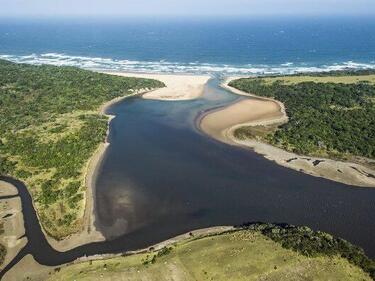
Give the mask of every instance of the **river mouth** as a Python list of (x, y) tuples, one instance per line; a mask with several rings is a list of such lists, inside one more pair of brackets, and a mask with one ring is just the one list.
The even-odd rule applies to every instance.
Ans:
[(194, 229), (218, 225), (233, 225), (251, 221), (282, 222), (299, 225), (307, 225), (314, 229), (328, 232), (345, 239), (364, 248), (369, 256), (375, 256), (375, 241), (371, 238), (375, 232), (374, 218), (375, 210), (375, 190), (368, 188), (358, 188), (311, 176), (282, 167), (249, 150), (221, 143), (203, 134), (196, 126), (197, 116), (210, 109), (229, 104), (241, 98), (220, 88), (220, 80), (214, 77), (206, 85), (204, 95), (199, 99), (190, 101), (168, 102), (131, 98), (110, 107), (107, 112), (117, 116), (111, 122), (109, 139), (110, 145), (101, 164), (96, 182), (96, 226), (110, 242), (106, 242), (119, 249), (133, 249), (139, 247), (144, 247)]
[(7, 177), (0, 178), (16, 186), (21, 199), (25, 225), (25, 235), (29, 242), (0, 273), (0, 278), (26, 255), (30, 253), (39, 264), (55, 266), (71, 262), (81, 257), (100, 254), (119, 253), (146, 248), (160, 242), (195, 229), (221, 225), (236, 225), (248, 222), (271, 222), (303, 225), (335, 235), (363, 248), (369, 257), (375, 257), (375, 241), (373, 237), (375, 230), (375, 189), (350, 186), (308, 175), (280, 166), (249, 150), (219, 142), (207, 136), (197, 128), (196, 121), (208, 110), (232, 103), (241, 98), (220, 88), (220, 81), (214, 78), (207, 83), (203, 97), (192, 101), (168, 102), (145, 100), (135, 97), (124, 100), (110, 107), (107, 113), (117, 115), (110, 124), (109, 147), (98, 170), (95, 187), (95, 226), (106, 237), (106, 241), (86, 244), (65, 252), (58, 252), (50, 246), (42, 230), (26, 186), (20, 181)]

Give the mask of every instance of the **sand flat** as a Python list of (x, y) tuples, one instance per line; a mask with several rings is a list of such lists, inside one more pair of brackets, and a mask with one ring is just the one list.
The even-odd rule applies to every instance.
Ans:
[(130, 77), (145, 78), (158, 80), (164, 83), (166, 87), (145, 93), (142, 97), (145, 99), (164, 100), (169, 101), (190, 100), (198, 98), (202, 95), (204, 90), (204, 86), (211, 77), (207, 75), (186, 75), (164, 74), (150, 74), (136, 73), (114, 72), (110, 73), (106, 72), (108, 74)]
[(227, 129), (240, 124), (244, 125), (253, 122), (264, 122), (281, 118), (283, 117), (280, 107), (277, 103), (269, 100), (251, 99), (245, 99), (208, 114), (201, 119), (200, 128), (208, 134), (223, 141), (226, 141), (226, 131)]
[(9, 183), (5, 181), (0, 180), (0, 197), (9, 196), (13, 196), (18, 195), (18, 190), (14, 186)]

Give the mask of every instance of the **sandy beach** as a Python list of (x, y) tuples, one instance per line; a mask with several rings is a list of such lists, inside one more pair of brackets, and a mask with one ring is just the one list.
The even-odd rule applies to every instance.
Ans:
[(272, 99), (260, 97), (240, 91), (229, 86), (228, 83), (233, 79), (237, 79), (240, 77), (231, 77), (222, 84), (223, 87), (238, 95), (252, 97), (252, 99), (241, 100), (236, 103), (217, 110), (206, 113), (200, 120), (200, 128), (209, 135), (223, 142), (249, 148), (280, 165), (315, 176), (320, 177), (347, 184), (365, 187), (375, 187), (375, 171), (360, 164), (315, 157), (305, 156), (298, 155), (259, 141), (252, 139), (241, 140), (234, 136), (234, 131), (240, 127), (245, 126), (262, 126), (281, 124), (288, 121), (284, 105), (280, 102)]
[(211, 77), (207, 75), (196, 75), (154, 74), (133, 73), (113, 72), (107, 72), (105, 73), (110, 74), (128, 77), (146, 78), (158, 80), (164, 83), (166, 87), (145, 93), (142, 97), (145, 99), (163, 100), (170, 101), (176, 101), (189, 100), (199, 98), (203, 94), (204, 86)]

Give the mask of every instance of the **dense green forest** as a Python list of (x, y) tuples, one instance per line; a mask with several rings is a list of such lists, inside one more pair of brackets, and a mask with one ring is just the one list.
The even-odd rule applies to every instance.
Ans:
[(375, 73), (375, 69), (360, 69), (356, 70), (349, 69), (345, 70), (336, 70), (325, 72), (318, 72), (302, 73), (298, 73), (291, 75), (287, 75), (290, 76), (306, 76), (321, 77), (332, 76), (336, 77), (349, 76), (359, 76), (374, 75)]
[(61, 238), (80, 229), (84, 210), (84, 178), (88, 161), (98, 147), (105, 139), (107, 128), (107, 117), (100, 114), (99, 109), (102, 104), (117, 97), (129, 95), (135, 91), (163, 87), (163, 83), (152, 79), (127, 78), (93, 72), (71, 67), (41, 66), (18, 64), (0, 60), (0, 174), (7, 174), (25, 181), (33, 197), (39, 217), (45, 230), (51, 235), (57, 238)]
[[(277, 130), (267, 135), (264, 139), (272, 144), (296, 153), (306, 155), (346, 159), (356, 156), (375, 158), (375, 85), (367, 81), (360, 81), (356, 83), (312, 82), (303, 82), (293, 83), (293, 78), (299, 75), (293, 76), (284, 76), (270, 83), (265, 82), (267, 78), (250, 78), (234, 80), (229, 85), (240, 90), (260, 96), (271, 97), (284, 103), (289, 118), (289, 122), (280, 126)], [(374, 71), (367, 71), (355, 72), (345, 71), (320, 74), (316, 77), (333, 76), (341, 77), (347, 75), (372, 75)], [(246, 136), (246, 129), (251, 134), (251, 129), (246, 127), (238, 130), (240, 135)], [(288, 78), (288, 83), (283, 82)]]

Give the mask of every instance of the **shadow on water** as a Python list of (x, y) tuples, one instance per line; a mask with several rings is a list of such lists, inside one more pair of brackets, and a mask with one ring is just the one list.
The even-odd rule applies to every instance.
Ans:
[(219, 88), (217, 79), (211, 79), (207, 85), (203, 97), (194, 101), (166, 102), (130, 98), (111, 107), (108, 112), (117, 116), (110, 124), (109, 146), (100, 168), (96, 182), (96, 226), (109, 241), (88, 244), (62, 253), (51, 248), (45, 238), (32, 205), (31, 198), (24, 184), (12, 178), (1, 178), (17, 186), (21, 198), (28, 242), (17, 257), (2, 271), (1, 276), (28, 253), (32, 254), (37, 262), (47, 265), (57, 265), (69, 262), (81, 256), (105, 253), (117, 253), (146, 247), (174, 236), (194, 229), (218, 225), (235, 225), (250, 221), (281, 222), (307, 226), (334, 234), (362, 247), (370, 257), (375, 257), (375, 241), (373, 237), (375, 230), (375, 189), (353, 187), (300, 173), (278, 165), (249, 150), (223, 144), (207, 137), (196, 129), (195, 122), (197, 116), (208, 109), (227, 104), (240, 98)]

